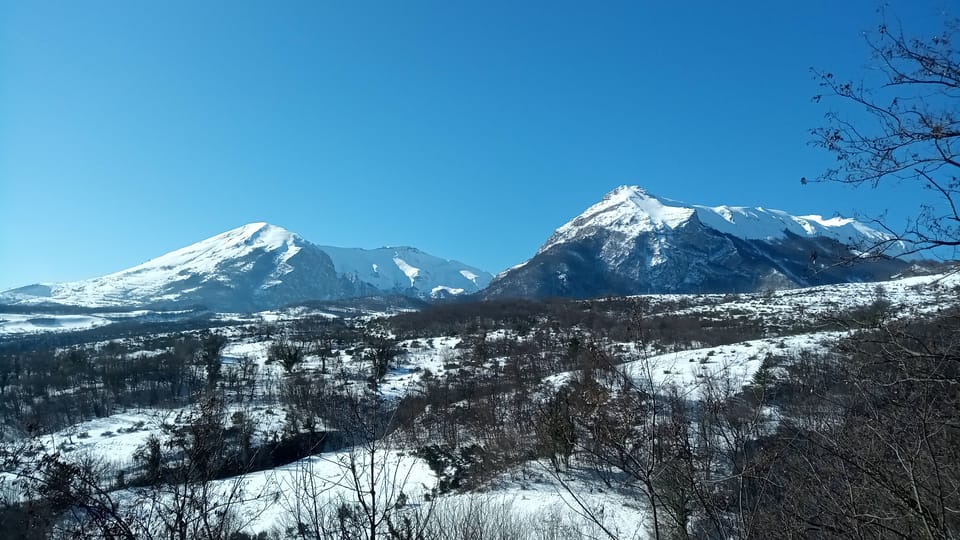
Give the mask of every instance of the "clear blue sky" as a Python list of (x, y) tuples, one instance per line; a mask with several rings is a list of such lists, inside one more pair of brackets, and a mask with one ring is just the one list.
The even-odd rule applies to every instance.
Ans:
[[(798, 183), (801, 176), (815, 177), (831, 158), (806, 143), (830, 105), (814, 105), (810, 99), (819, 90), (808, 69), (817, 66), (857, 78), (869, 59), (861, 34), (879, 23), (876, 0), (559, 2), (555, 1), (400, 2), (0, 1), (0, 289), (36, 282), (80, 279), (115, 271), (250, 221), (270, 221), (320, 244), (360, 247), (406, 244), (496, 272), (530, 257), (553, 230), (620, 184), (639, 184), (656, 194), (693, 203), (763, 206), (797, 213), (888, 214), (895, 227), (916, 210), (921, 198), (903, 189), (870, 190)], [(894, 1), (891, 10), (915, 28), (935, 24), (949, 0)]]

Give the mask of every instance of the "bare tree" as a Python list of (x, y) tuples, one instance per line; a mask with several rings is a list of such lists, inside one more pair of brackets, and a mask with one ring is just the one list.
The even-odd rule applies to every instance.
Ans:
[(0, 451), (3, 466), (11, 472), (4, 480), (12, 480), (11, 486), (0, 480), (0, 521), (10, 525), (1, 532), (6, 538), (94, 538), (132, 540), (138, 537), (135, 524), (125, 513), (113, 490), (117, 487), (110, 479), (109, 466), (102, 460), (89, 456), (67, 459), (57, 452), (49, 453), (34, 441), (23, 441), (12, 450)]
[(309, 539), (343, 538), (373, 540), (400, 536), (420, 539), (419, 530), (426, 525), (426, 521), (405, 519), (399, 514), (409, 500), (405, 492), (413, 466), (410, 461), (391, 449), (388, 434), (393, 423), (394, 406), (382, 394), (379, 387), (380, 374), (391, 355), (383, 351), (393, 351), (392, 341), (380, 340), (371, 348), (368, 384), (357, 384), (327, 401), (326, 417), (350, 447), (345, 451), (320, 454), (301, 461), (283, 504), (290, 515), (286, 534)]
[(752, 499), (757, 503), (753, 531), (756, 536), (775, 534), (785, 538), (907, 538), (952, 539), (960, 537), (960, 435), (958, 388), (960, 381), (956, 315), (937, 320), (893, 323), (851, 336), (811, 369), (809, 360), (785, 368), (800, 373), (800, 378), (789, 375), (779, 380), (777, 403), (782, 417), (776, 432), (747, 461), (756, 485)]
[(225, 421), (225, 410), (222, 394), (209, 394), (178, 423), (166, 427), (167, 435), (162, 443), (159, 438), (151, 438), (139, 456), (149, 483), (147, 487), (134, 489), (133, 503), (124, 514), (139, 527), (139, 536), (145, 538), (225, 540), (231, 538), (255, 517), (247, 517), (244, 522), (237, 513), (238, 507), (258, 500), (265, 493), (249, 492), (243, 474), (248, 471), (256, 457), (236, 441), (231, 440)]
[(270, 346), (268, 352), (268, 363), (279, 362), (288, 374), (294, 371), (304, 361), (306, 350), (306, 345), (302, 342), (294, 340), (285, 334), (278, 337)]
[[(836, 156), (837, 166), (826, 170), (812, 181), (873, 186), (895, 182), (905, 182), (930, 191), (931, 197), (911, 222), (902, 231), (884, 227), (891, 236), (871, 248), (877, 253), (901, 251), (919, 252), (945, 246), (960, 246), (960, 214), (958, 210), (960, 191), (960, 56), (956, 43), (960, 26), (957, 20), (945, 17), (942, 31), (932, 36), (911, 37), (897, 24), (882, 23), (867, 38), (877, 78), (857, 81), (846, 80), (828, 71), (814, 71), (825, 93), (814, 97), (815, 102), (832, 97), (859, 110), (848, 113), (830, 112), (826, 114), (826, 125), (812, 130), (814, 144)], [(856, 114), (865, 111), (866, 117)]]

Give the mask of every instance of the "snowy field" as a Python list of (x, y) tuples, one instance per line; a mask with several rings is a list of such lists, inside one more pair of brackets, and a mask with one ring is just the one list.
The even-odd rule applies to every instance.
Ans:
[(821, 286), (801, 289), (790, 289), (748, 294), (668, 295), (643, 295), (636, 298), (648, 298), (654, 310), (659, 306), (685, 302), (689, 307), (668, 312), (676, 315), (695, 314), (707, 316), (729, 316), (736, 314), (767, 319), (778, 317), (785, 321), (797, 321), (810, 320), (827, 316), (842, 316), (844, 312), (855, 308), (868, 306), (879, 300), (889, 303), (892, 318), (935, 314), (946, 307), (957, 303), (960, 298), (960, 272), (907, 278), (877, 283), (851, 283)]
[[(692, 315), (700, 320), (737, 320), (740, 316), (769, 325), (771, 336), (728, 344), (667, 352), (651, 346), (642, 352), (635, 343), (607, 342), (603, 345), (626, 374), (655, 388), (678, 387), (682, 395), (695, 396), (705, 380), (720, 377), (742, 385), (748, 383), (767, 357), (789, 358), (825, 350), (847, 332), (812, 329), (796, 335), (777, 334), (789, 324), (822, 321), (857, 308), (884, 305), (889, 319), (933, 314), (957, 303), (960, 274), (911, 278), (889, 282), (839, 285), (747, 295), (674, 295), (646, 296), (655, 315)], [(492, 479), (479, 492), (435, 495), (439, 479), (424, 460), (395, 444), (379, 449), (374, 472), (383, 495), (397, 497), (401, 491), (411, 509), (449, 504), (463, 507), (478, 504), (502, 508), (537, 521), (538, 525), (596, 521), (621, 538), (646, 538), (645, 513), (635, 496), (598, 488), (599, 482), (574, 467), (560, 476), (550, 470), (550, 465), (536, 460), (520, 464)], [(363, 456), (362, 447), (318, 454), (283, 466), (214, 482), (214, 489), (236, 496), (238, 517), (246, 532), (279, 531), (292, 525), (291, 516), (310, 511), (318, 501), (326, 508), (357, 499), (358, 489), (350, 475), (352, 459)], [(162, 438), (183, 424), (190, 411), (186, 408), (126, 410), (80, 423), (36, 439), (42, 451), (77, 461), (91, 457), (109, 462), (116, 470), (135, 471), (134, 455), (153, 434)], [(255, 395), (288, 375), (278, 363), (268, 362), (271, 346), (280, 338), (255, 329), (265, 325), (280, 328), (306, 316), (334, 318), (332, 313), (301, 308), (251, 314), (219, 314), (217, 332), (228, 339), (220, 358), (225, 375), (245, 364), (256, 366)], [(426, 377), (440, 378), (459, 369), (468, 336), (440, 335), (395, 342), (398, 353), (376, 389), (389, 404), (424, 390)], [(11, 335), (91, 329), (146, 312), (80, 315), (0, 314), (0, 333)], [(340, 388), (365, 389), (363, 374), (370, 364), (356, 344), (340, 343), (324, 361), (310, 350), (295, 370), (334, 382), (334, 376), (350, 375)], [(254, 394), (241, 410), (255, 426), (254, 443), (276, 440), (288, 425), (288, 411), (274, 403), (261, 402)], [(487, 342), (530, 340), (506, 328), (484, 333)], [(119, 501), (138, 505), (145, 493), (129, 487), (116, 493)], [(574, 377), (573, 371), (549, 374), (543, 381), (557, 387)], [(162, 355), (165, 350), (145, 348), (129, 353), (129, 358), (148, 359)], [(229, 405), (224, 412), (226, 426), (239, 408)], [(381, 313), (370, 313), (355, 320), (367, 323)], [(110, 342), (91, 344), (96, 349)], [(606, 534), (596, 528), (597, 538)]]
[(787, 353), (795, 357), (806, 351), (818, 352), (827, 348), (826, 341), (835, 341), (848, 333), (844, 332), (819, 332), (808, 334), (746, 341), (729, 345), (688, 350), (643, 358), (623, 365), (627, 373), (638, 380), (650, 381), (655, 388), (676, 386), (688, 394), (700, 387), (705, 380), (726, 377), (743, 385), (750, 382), (753, 376), (768, 355)]
[(65, 332), (85, 330), (110, 324), (114, 322), (103, 316), (81, 315), (19, 314), (0, 313), (0, 335), (16, 335), (52, 332)]

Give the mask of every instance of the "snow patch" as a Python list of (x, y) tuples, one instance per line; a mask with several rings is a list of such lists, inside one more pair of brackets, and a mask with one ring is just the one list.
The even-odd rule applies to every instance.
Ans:
[(104, 317), (85, 315), (20, 314), (0, 313), (0, 335), (30, 334), (35, 333), (79, 331), (111, 324), (110, 320)]
[(444, 293), (447, 295), (458, 295), (462, 294), (466, 291), (461, 288), (454, 288), (446, 286), (436, 286), (431, 291), (431, 297), (436, 298), (440, 296)]
[(402, 259), (398, 257), (394, 257), (393, 260), (397, 266), (407, 277), (410, 281), (410, 287), (414, 286), (415, 281), (420, 273), (420, 269), (412, 266)]

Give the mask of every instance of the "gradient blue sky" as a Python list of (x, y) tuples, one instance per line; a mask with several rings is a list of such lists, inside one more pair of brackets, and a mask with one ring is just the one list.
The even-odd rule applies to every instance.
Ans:
[[(831, 158), (808, 144), (808, 132), (833, 105), (810, 102), (819, 90), (808, 69), (815, 66), (858, 78), (869, 60), (862, 34), (879, 23), (876, 0), (555, 2), (385, 2), (0, 1), (0, 289), (36, 282), (80, 279), (115, 271), (248, 222), (269, 220), (317, 243), (367, 248), (405, 244), (496, 272), (530, 257), (553, 230), (620, 184), (638, 184), (659, 195), (692, 203), (762, 206), (800, 213), (887, 215), (894, 227), (916, 212), (921, 197), (903, 188), (872, 190), (798, 183), (801, 176), (815, 177)], [(950, 1), (889, 1), (908, 29), (934, 28)]]

